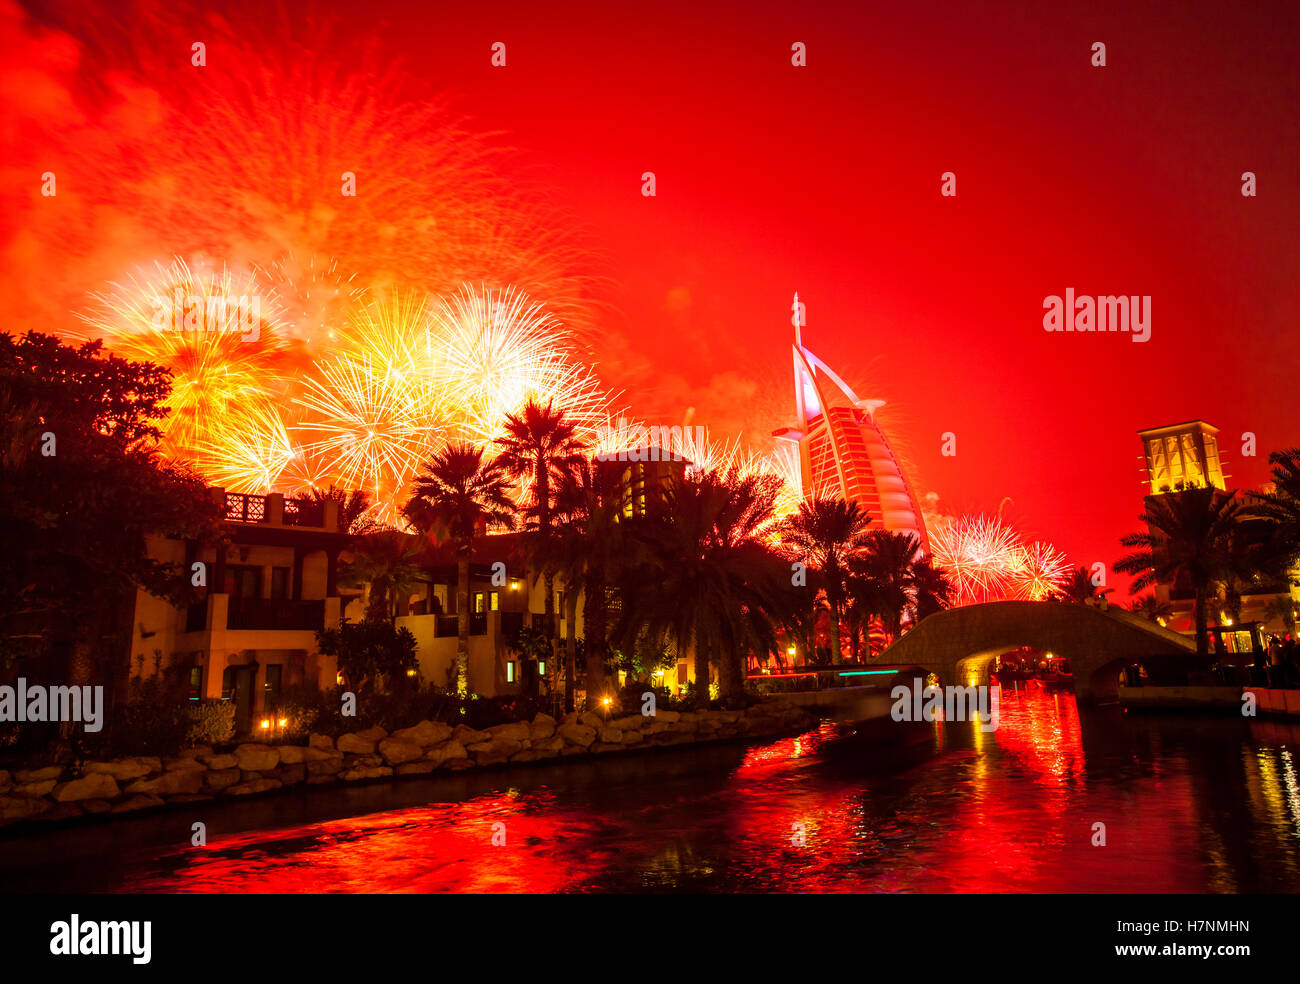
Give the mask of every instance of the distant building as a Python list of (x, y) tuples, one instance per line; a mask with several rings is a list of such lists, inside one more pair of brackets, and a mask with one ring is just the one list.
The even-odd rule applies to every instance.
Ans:
[(1222, 490), (1226, 489), (1217, 442), (1218, 429), (1203, 421), (1199, 420), (1138, 431), (1144, 445), (1146, 476), (1150, 494), (1161, 494), (1186, 488), (1211, 486)]
[(923, 514), (899, 463), (874, 415), (885, 401), (859, 399), (852, 389), (816, 355), (802, 345), (800, 328), (797, 324), (793, 353), (796, 411), (796, 425), (774, 432), (774, 437), (798, 443), (802, 484), (804, 497), (837, 497), (856, 502), (873, 520), (873, 528), (914, 533), (924, 548), (929, 549)]
[[(1201, 419), (1138, 431), (1144, 447), (1143, 470), (1144, 498), (1178, 494), (1189, 489), (1210, 487), (1227, 492), (1226, 476), (1217, 441), (1218, 429)], [(1294, 599), (1291, 589), (1285, 582), (1264, 582), (1241, 586), (1241, 622), (1263, 622), (1270, 631), (1284, 631), (1281, 619), (1265, 611), (1278, 598)], [(1173, 613), (1166, 621), (1171, 629), (1183, 632), (1194, 632), (1194, 591), (1189, 580), (1182, 578), (1173, 583), (1159, 583), (1153, 588), (1157, 599), (1170, 605)], [(1269, 535), (1265, 520), (1248, 518), (1243, 523), (1245, 537), (1262, 540)], [(1207, 614), (1210, 626), (1231, 624), (1231, 616), (1224, 610), (1222, 601), (1215, 601)], [(1238, 497), (1249, 506), (1260, 502), (1259, 491), (1239, 490)]]
[(224, 531), (230, 541), (222, 547), (151, 536), (149, 553), (156, 559), (180, 565), (191, 582), (201, 572), (200, 600), (183, 610), (142, 590), (137, 591), (132, 621), (132, 676), (168, 675), (187, 686), (190, 699), (226, 699), (235, 703), (237, 727), (244, 731), (291, 686), (333, 687), (337, 670), (333, 660), (318, 653), (316, 631), (337, 625), (346, 600), (338, 589), (339, 560), (351, 541), (338, 527), (337, 502), (317, 503), (278, 495), (241, 495), (218, 488), (209, 490), (224, 511)]
[[(161, 537), (148, 539), (152, 558), (182, 566), (188, 578), (200, 563), (204, 582), (200, 600), (185, 609), (138, 589), (128, 613), (131, 619), (131, 676), (138, 679), (162, 674), (181, 685), (191, 700), (226, 700), (235, 704), (237, 733), (257, 733), (258, 722), (270, 716), (287, 690), (302, 686), (327, 690), (339, 683), (337, 661), (319, 652), (316, 632), (337, 626), (344, 615), (359, 622), (365, 615), (367, 589), (339, 587), (340, 565), (349, 561), (355, 540), (340, 528), (337, 502), (317, 503), (276, 494), (240, 494), (213, 487), (209, 492), (224, 510), (223, 547)], [(483, 698), (521, 693), (522, 664), (516, 644), (522, 628), (544, 629), (545, 584), (528, 566), (520, 534), (493, 534), (480, 539), (470, 563), (469, 687)], [(451, 683), (457, 648), (457, 567), (450, 554), (440, 563), (435, 550), (424, 566), (422, 581), (410, 594), (394, 599), (395, 624), (413, 632), (421, 680), (445, 688)], [(618, 474), (626, 489), (626, 516), (654, 514), (663, 504), (667, 488), (684, 474), (686, 463), (667, 461), (601, 463)], [(563, 577), (556, 579), (556, 615), (559, 638), (583, 637), (583, 608), (581, 598), (572, 626), (565, 616)], [(676, 692), (691, 678), (686, 657), (661, 682)], [(554, 679), (556, 667), (541, 665), (542, 677)]]

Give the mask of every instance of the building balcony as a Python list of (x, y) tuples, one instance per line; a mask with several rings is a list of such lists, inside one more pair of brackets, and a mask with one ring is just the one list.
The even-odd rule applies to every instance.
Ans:
[(278, 493), (262, 495), (229, 492), (215, 487), (212, 491), (214, 499), (223, 510), (225, 522), (274, 527), (292, 527), (337, 532), (338, 506), (336, 502), (317, 502), (304, 498), (288, 498)]
[(325, 627), (325, 600), (260, 599), (231, 597), (228, 604), (226, 628), (232, 630), (319, 630)]
[(337, 626), (341, 612), (341, 601), (336, 597), (308, 600), (247, 598), (235, 597), (222, 593), (212, 593), (206, 599), (184, 609), (184, 634), (204, 634), (206, 638), (189, 640), (196, 647), (214, 644), (217, 637), (229, 631), (242, 632), (313, 632)]

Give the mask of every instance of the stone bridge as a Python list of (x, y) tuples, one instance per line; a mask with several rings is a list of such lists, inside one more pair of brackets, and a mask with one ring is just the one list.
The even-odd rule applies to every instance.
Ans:
[(995, 657), (1025, 645), (1068, 658), (1080, 702), (1117, 698), (1118, 673), (1126, 664), (1156, 655), (1195, 654), (1194, 641), (1141, 617), (1113, 606), (1105, 610), (1084, 604), (1063, 602), (1002, 601), (949, 609), (929, 616), (883, 651), (878, 663), (919, 667), (938, 676), (940, 685), (965, 685), (974, 677), (985, 683)]

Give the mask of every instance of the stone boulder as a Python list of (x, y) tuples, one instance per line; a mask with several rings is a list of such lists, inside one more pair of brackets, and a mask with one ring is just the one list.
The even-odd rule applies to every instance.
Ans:
[(556, 733), (567, 743), (585, 748), (589, 746), (595, 741), (597, 733), (596, 729), (579, 723), (562, 724)]
[(205, 764), (193, 757), (182, 757), (168, 758), (163, 762), (165, 771), (196, 770), (202, 770), (206, 768)]
[(414, 743), (422, 748), (426, 749), (445, 741), (452, 736), (453, 728), (447, 724), (429, 721), (421, 721), (416, 725), (408, 728), (400, 729), (392, 733), (391, 738)]
[(486, 764), (485, 759), (491, 759), (497, 762), (524, 750), (524, 743), (517, 739), (506, 737), (493, 737), (491, 740), (472, 744), (467, 747), (468, 751), (474, 755), (476, 761), (480, 764)]
[(359, 738), (376, 743), (384, 738), (388, 737), (388, 732), (383, 728), (376, 725), (355, 733)]
[(138, 794), (112, 806), (111, 812), (115, 814), (135, 811), (164, 805), (164, 801), (160, 796), (151, 794)]
[(602, 717), (590, 711), (584, 711), (579, 715), (577, 723), (596, 730), (605, 725), (605, 719)]
[(105, 774), (120, 782), (140, 778), (154, 772), (162, 771), (160, 759), (147, 757), (130, 757), (121, 759), (99, 762), (85, 762), (82, 771), (87, 774)]
[(458, 741), (451, 740), (429, 750), (426, 754), (427, 759), (441, 765), (449, 765), (455, 761), (468, 759), (468, 749)]
[(52, 791), (52, 798), (57, 802), (69, 802), (90, 799), (112, 799), (118, 796), (120, 791), (116, 780), (110, 775), (102, 773), (90, 773), (81, 778), (58, 784)]
[(210, 770), (204, 775), (203, 782), (206, 789), (214, 791), (219, 791), (239, 783), (241, 776), (241, 772), (237, 767), (218, 770)]
[(620, 717), (609, 722), (609, 727), (615, 728), (622, 731), (639, 730), (642, 726), (651, 723), (653, 719), (638, 714)]
[(392, 775), (393, 771), (392, 767), (384, 766), (359, 766), (340, 773), (339, 778), (348, 781), (379, 778)]
[(273, 769), (277, 766), (280, 760), (278, 748), (262, 744), (251, 743), (240, 745), (234, 750), (240, 769), (244, 771), (257, 772)]
[(339, 752), (362, 755), (374, 754), (376, 747), (377, 739), (369, 739), (362, 737), (360, 733), (347, 733), (340, 736), (337, 741), (337, 748)]
[(600, 742), (605, 744), (622, 745), (624, 738), (621, 730), (606, 726), (601, 728), (598, 733)]
[(224, 795), (233, 796), (251, 795), (268, 791), (274, 789), (281, 788), (282, 784), (278, 779), (259, 778), (231, 786), (224, 790)]
[(289, 765), (282, 765), (275, 769), (272, 777), (279, 780), (285, 786), (298, 785), (306, 780), (306, 765), (301, 763)]
[(278, 746), (279, 758), (280, 765), (297, 765), (301, 764), (305, 761), (307, 749), (303, 746), (289, 745)]
[(512, 739), (521, 743), (531, 738), (531, 728), (528, 723), (520, 722), (514, 722), (493, 726), (487, 729), (495, 738)]
[(382, 740), (378, 743), (378, 751), (387, 765), (399, 765), (419, 759), (424, 755), (424, 749), (418, 744), (412, 741), (389, 737)]
[(15, 783), (33, 783), (60, 778), (64, 767), (57, 765), (32, 769), (19, 769), (14, 771), (13, 776)]
[(536, 753), (536, 758), (544, 758), (553, 757), (561, 753), (565, 743), (563, 737), (555, 735), (549, 738), (534, 741), (531, 750)]
[(430, 773), (437, 768), (438, 763), (424, 758), (422, 761), (410, 762), (395, 767), (397, 775), (423, 774)]
[(128, 795), (145, 794), (159, 796), (196, 793), (200, 791), (206, 773), (198, 770), (181, 770), (172, 772), (166, 772), (152, 779), (139, 779), (127, 786), (124, 792)]
[(452, 734), (452, 739), (463, 745), (468, 746), (479, 742), (491, 740), (492, 736), (489, 732), (477, 730), (462, 724), (456, 726)]
[(43, 798), (18, 796), (14, 797), (0, 797), (0, 820), (7, 821), (21, 820), (47, 812), (51, 809), (51, 804)]
[(207, 765), (210, 770), (225, 770), (237, 767), (239, 763), (237, 756), (230, 754), (211, 755), (207, 760)]
[(306, 763), (308, 776), (321, 779), (333, 777), (343, 770), (344, 760), (342, 754), (317, 760), (311, 760)]
[(557, 725), (556, 719), (548, 715), (539, 712), (534, 718), (530, 726), (530, 739), (535, 742), (544, 739), (549, 739), (554, 735)]
[(47, 779), (25, 782), (14, 785), (12, 792), (20, 796), (35, 797), (42, 797), (48, 795), (59, 782), (55, 777)]
[(331, 737), (316, 733), (309, 734), (308, 747), (331, 751), (335, 748), (334, 741)]

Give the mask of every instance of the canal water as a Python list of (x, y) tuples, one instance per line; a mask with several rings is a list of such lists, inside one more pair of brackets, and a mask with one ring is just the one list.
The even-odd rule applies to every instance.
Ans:
[[(1219, 717), (1127, 714), (1117, 707), (1080, 710), (1072, 696), (1033, 691), (1002, 694), (1000, 728), (988, 734), (976, 724), (824, 723), (802, 735), (746, 746), (699, 747), (484, 774), (458, 774), (358, 788), (306, 790), (252, 802), (201, 802), (186, 810), (0, 840), (0, 887), (7, 891), (212, 893), (453, 892), (1294, 892), (1300, 889), (1300, 725)], [(191, 824), (206, 824), (207, 846), (191, 847)]]

